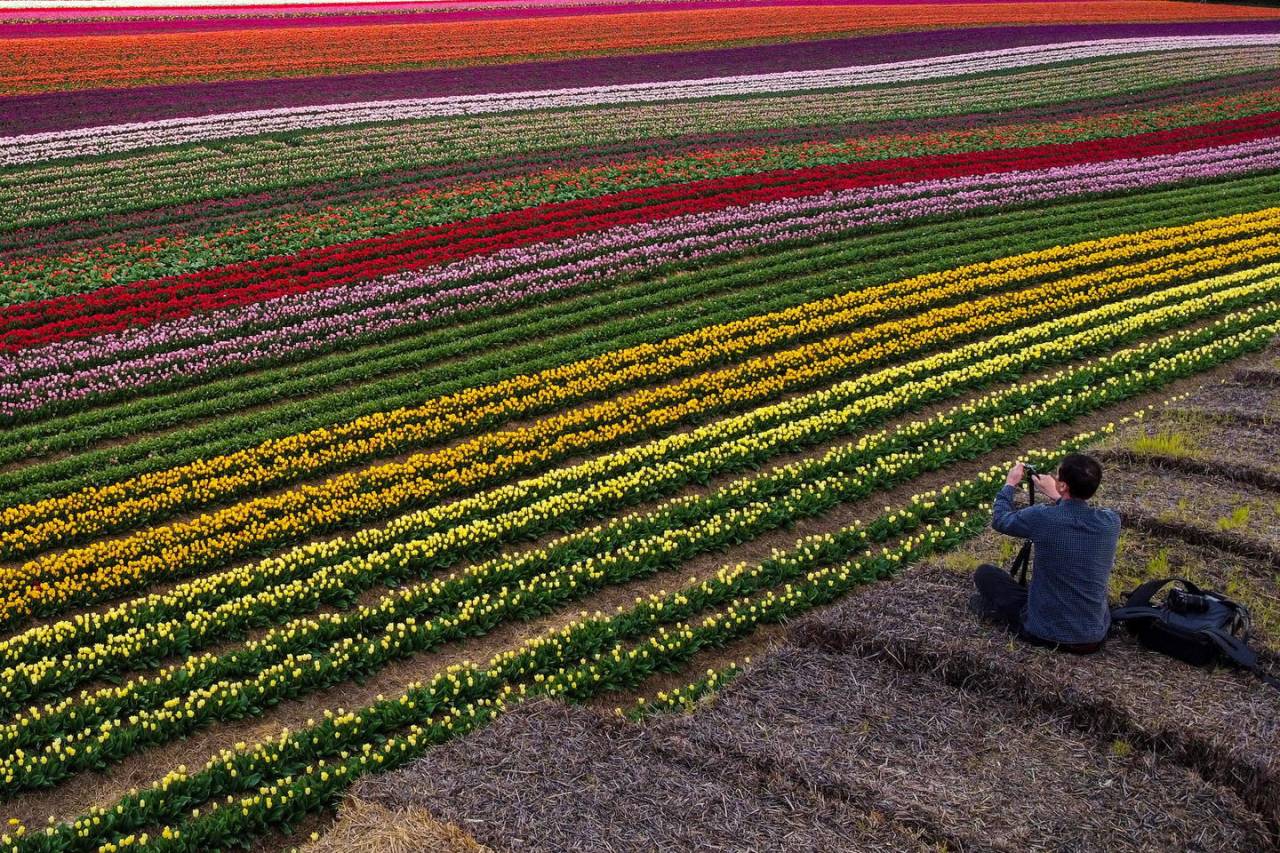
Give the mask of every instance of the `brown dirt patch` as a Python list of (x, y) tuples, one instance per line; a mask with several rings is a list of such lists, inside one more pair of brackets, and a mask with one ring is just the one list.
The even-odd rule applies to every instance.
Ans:
[(1012, 700), (946, 684), (926, 672), (905, 671), (886, 661), (786, 646), (734, 682), (713, 705), (689, 717), (658, 720), (654, 729), (673, 739), (680, 754), (709, 754), (793, 778), (807, 789), (850, 802), (869, 803), (892, 818), (961, 849), (1032, 850), (1249, 850), (1268, 840), (1260, 820), (1233, 795), (1215, 788), (1184, 768), (1159, 761), (1157, 755), (1098, 740), (1074, 729), (1067, 714), (1029, 709)]
[(357, 798), (392, 808), (412, 806), (467, 829), (480, 842), (498, 849), (537, 851), (745, 850), (780, 849), (898, 851), (921, 847), (910, 834), (838, 801), (786, 797), (763, 785), (757, 773), (732, 765), (694, 766), (670, 760), (651, 746), (641, 728), (583, 709), (542, 701), (521, 705), (481, 731), (431, 752), (427, 757), (399, 771), (360, 782), (353, 793)]
[(791, 636), (802, 645), (887, 661), (905, 670), (931, 674), (944, 682), (1072, 720), (1072, 726), (1103, 738), (1123, 740), (1139, 751), (1150, 750), (1200, 773), (1211, 782), (1231, 788), (1274, 826), (1280, 819), (1280, 710), (1272, 688), (1234, 671), (1199, 669), (1145, 650), (1124, 634), (1116, 634), (1099, 653), (1083, 657), (1061, 654), (1014, 641), (1004, 632), (981, 623), (966, 608), (971, 582), (944, 568), (923, 566), (895, 582), (870, 586), (834, 607), (795, 626)]

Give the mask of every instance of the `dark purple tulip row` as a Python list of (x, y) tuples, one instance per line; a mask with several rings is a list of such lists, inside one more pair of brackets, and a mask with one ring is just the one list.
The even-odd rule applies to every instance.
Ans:
[(1215, 35), (1280, 32), (1280, 22), (1243, 22), (1005, 26), (938, 30), (660, 54), (632, 55), (461, 68), (263, 80), (234, 81), (62, 92), (0, 98), (0, 135), (43, 132), (112, 123), (149, 120), (244, 110), (363, 101), (447, 96), (553, 88), (650, 82), (870, 64), (1009, 47), (1079, 40), (1171, 35)]

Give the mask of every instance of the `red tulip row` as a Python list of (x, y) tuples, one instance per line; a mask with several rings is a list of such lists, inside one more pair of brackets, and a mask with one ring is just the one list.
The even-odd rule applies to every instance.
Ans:
[(1176, 152), (1276, 135), (1280, 113), (1271, 112), (1245, 118), (1132, 136), (1000, 150), (924, 156), (772, 171), (620, 192), (600, 197), (548, 204), (375, 238), (345, 243), (173, 277), (139, 282), (0, 308), (0, 351), (12, 351), (69, 338), (88, 336), (340, 284), (616, 226), (658, 220), (734, 206), (854, 188), (1049, 167)]

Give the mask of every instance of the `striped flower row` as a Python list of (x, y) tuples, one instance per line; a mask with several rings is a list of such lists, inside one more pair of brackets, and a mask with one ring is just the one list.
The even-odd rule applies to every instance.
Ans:
[[(1276, 124), (1277, 92), (1270, 90), (1252, 95), (1118, 115), (1082, 117), (1054, 123), (887, 135), (820, 143), (789, 143), (654, 155), (583, 166), (572, 159), (512, 177), (479, 176), (471, 181), (339, 205), (309, 213), (292, 212), (209, 234), (182, 235), (96, 247), (62, 256), (21, 259), (0, 266), (0, 291), (7, 301), (84, 293), (79, 299), (54, 298), (25, 306), (29, 310), (0, 309), (0, 329), (22, 329), (23, 346), (38, 346), (47, 336), (30, 338), (33, 319), (60, 329), (64, 338), (73, 318), (105, 299), (117, 310), (129, 304), (121, 299), (141, 288), (155, 297), (165, 311), (150, 321), (172, 316), (171, 300), (197, 286), (215, 286), (231, 295), (250, 271), (256, 280), (278, 279), (278, 270), (286, 260), (298, 270), (352, 262), (352, 249), (364, 249), (363, 278), (434, 262), (418, 253), (409, 263), (370, 265), (372, 257), (403, 257), (407, 237), (425, 238), (448, 233), (451, 243), (472, 244), (477, 228), (490, 235), (529, 221), (516, 210), (538, 207), (536, 223), (564, 228), (566, 214), (600, 215), (620, 203), (649, 205), (651, 218), (666, 218), (696, 209), (669, 209), (676, 200), (726, 206), (708, 196), (768, 190), (775, 197), (807, 195), (828, 190), (1011, 170), (1041, 168), (1226, 145), (1267, 135)], [(110, 330), (113, 317), (97, 312), (96, 331)], [(239, 303), (222, 299), (207, 306), (222, 309)], [(732, 200), (737, 204), (765, 200), (765, 196)], [(271, 297), (270, 288), (264, 290), (248, 302)], [(377, 244), (334, 245), (372, 239)], [(540, 239), (569, 236), (551, 231)], [(843, 181), (819, 186), (815, 179)], [(503, 248), (491, 240), (487, 252)]]
[[(438, 539), (431, 565), (441, 567), (487, 543), (531, 535), (603, 512), (624, 496), (623, 504), (668, 494), (693, 476), (732, 471), (764, 459), (758, 454), (795, 445), (807, 428), (832, 421), (827, 415), (813, 422), (814, 413), (835, 413), (839, 429), (852, 432), (867, 424), (866, 414), (842, 409), (863, 398), (892, 391), (907, 408), (1024, 367), (1070, 358), (1264, 297), (1275, 290), (1272, 280), (1249, 283), (1249, 274), (1239, 273), (1101, 307), (973, 343), (844, 382), (832, 388), (756, 410), (519, 484), (399, 518), (385, 527), (292, 550), (263, 562), (182, 584), (162, 595), (146, 597), (107, 612), (34, 628), (0, 644), (1, 658), (12, 665), (2, 673), (3, 693), (11, 703), (53, 688), (70, 689), (81, 679), (110, 673), (136, 659), (174, 655), (243, 628), (245, 618), (259, 623), (270, 614), (302, 613), (321, 602), (339, 603), (356, 592), (400, 574), (386, 575), (393, 563), (371, 563), (378, 554), (395, 555), (395, 545), (428, 534)], [(65, 665), (65, 651), (90, 644), (100, 651), (92, 660), (82, 656), (74, 669)], [(752, 450), (746, 457), (711, 455), (716, 446), (738, 447), (749, 436)], [(343, 557), (362, 554), (365, 559), (341, 561)]]
[[(221, 797), (223, 792), (242, 790), (239, 780), (248, 769), (256, 780), (262, 778), (262, 772), (253, 773), (252, 768), (266, 761), (270, 767), (298, 760), (297, 769), (282, 782), (289, 787), (304, 764), (310, 763), (303, 776), (315, 775), (315, 783), (335, 781), (345, 785), (344, 773), (331, 773), (326, 765), (315, 766), (316, 758), (342, 751), (346, 762), (352, 753), (345, 750), (350, 741), (343, 737), (334, 738), (335, 722), (339, 731), (362, 734), (358, 720), (367, 725), (386, 725), (386, 711), (395, 708), (393, 728), (380, 730), (378, 740), (410, 722), (404, 713), (432, 694), (419, 695), (415, 686), (407, 696), (381, 703), (357, 715), (327, 715), (324, 721), (299, 733), (282, 735), (280, 739), (243, 752), (231, 752), (210, 762), (206, 769), (193, 777), (183, 770), (171, 774), (155, 788), (132, 796), (113, 810), (95, 809), (82, 820), (59, 829), (51, 828), (49, 834), (7, 838), (6, 843), (22, 843), (22, 849), (43, 850), (47, 842), (61, 844), (79, 838), (98, 844), (97, 838), (110, 838), (155, 821), (163, 815), (175, 815), (175, 811), (190, 808), (191, 799), (188, 793), (193, 783), (198, 784), (202, 800)], [(1149, 364), (1127, 381), (1105, 382), (1081, 393), (1083, 397), (1098, 399), (1122, 399), (1142, 385), (1156, 385), (1186, 371), (1196, 369), (1245, 349), (1261, 347), (1277, 328), (1273, 325), (1221, 340)], [(604, 656), (594, 654), (590, 647), (579, 646), (570, 651), (563, 647), (563, 641), (578, 633), (576, 623), (548, 637), (537, 639), (523, 648), (499, 655), (494, 661), (502, 672), (529, 673), (534, 684), (546, 683), (549, 673), (540, 666), (550, 666), (552, 672), (565, 661), (586, 658), (604, 662), (606, 666), (623, 658), (596, 647)], [(223, 834), (219, 838), (236, 837), (236, 830), (221, 818), (225, 815), (235, 821), (252, 814), (255, 823), (266, 813), (250, 812), (250, 806), (273, 809), (270, 813), (278, 815), (280, 811), (265, 793), (242, 800), (243, 807), (200, 820), (200, 809), (196, 810), (191, 823), (179, 830), (169, 827), (161, 834), (165, 840), (175, 842), (181, 838), (201, 840), (200, 827), (216, 826)], [(851, 565), (844, 565), (835, 573), (821, 569), (804, 574), (798, 588), (788, 585), (784, 597), (806, 607), (839, 594), (850, 581)], [(694, 612), (711, 604), (707, 596), (699, 592), (708, 581), (695, 581), (668, 597), (639, 602), (637, 609), (653, 613), (666, 612), (670, 606), (676, 619), (682, 608), (694, 607)], [(588, 688), (591, 683), (609, 682), (602, 673), (598, 679), (591, 674), (588, 662), (586, 675), (561, 669), (552, 683), (563, 680), (564, 688), (572, 694)], [(456, 667), (442, 674), (441, 680), (452, 685), (452, 695), (459, 695), (466, 686), (475, 687), (484, 678), (480, 672), (470, 673)], [(750, 607), (739, 617), (730, 618), (727, 623), (746, 630), (766, 613), (777, 612), (754, 599), (744, 602)], [(678, 637), (694, 640), (692, 633), (679, 626), (675, 635), (660, 629), (658, 649), (679, 647), (683, 642), (672, 643)], [(742, 593), (731, 581), (742, 576), (746, 566), (717, 575), (716, 584), (728, 579), (724, 589), (729, 597)], [(386, 640), (366, 646), (369, 654), (381, 656), (406, 634), (394, 633)], [(630, 610), (613, 617), (612, 624), (620, 626), (635, 624)], [(432, 716), (441, 707), (438, 700), (430, 700), (421, 713)], [(1014, 425), (1010, 419), (1003, 419), (992, 426), (1002, 434)], [(923, 540), (909, 540), (905, 546), (913, 559), (921, 555), (913, 549)], [(800, 554), (827, 554), (822, 548), (805, 547), (799, 550)], [(524, 661), (531, 652), (540, 665), (532, 671)], [(1069, 404), (1077, 411), (1087, 410), (1089, 404), (1082, 399)], [(331, 795), (327, 793), (310, 802), (307, 808), (314, 808)], [(714, 617), (702, 624), (709, 628), (721, 623), (722, 617)], [(592, 630), (586, 633), (597, 641), (606, 640), (598, 631)], [(366, 762), (372, 751), (366, 748), (359, 751)], [(1026, 410), (1011, 419), (1033, 417)], [(794, 559), (784, 553), (772, 561)], [(971, 523), (966, 529), (971, 533), (980, 527)], [(643, 674), (653, 672), (651, 660)], [(312, 750), (322, 744), (325, 751), (318, 753)], [(473, 702), (483, 697), (482, 693), (469, 698)], [(297, 794), (303, 794), (303, 785), (298, 785)], [(705, 640), (689, 647), (705, 646)], [(188, 849), (185, 845), (166, 849)], [(766, 596), (776, 597), (777, 593), (767, 592)], [(891, 557), (887, 548), (882, 557)], [(826, 587), (825, 596), (818, 592)], [(859, 573), (858, 580), (867, 576)]]
[[(69, 515), (166, 492), (163, 503), (173, 503), (179, 489), (226, 493), (217, 480), (230, 477), (260, 482), (281, 465), (280, 458), (304, 454), (312, 461), (304, 470), (324, 470), (323, 457), (353, 458), (354, 442), (373, 442), (361, 454), (405, 449), (406, 430), (456, 436), (460, 420), (486, 422), (495, 406), (520, 418), (544, 409), (550, 392), (563, 402), (587, 400), (606, 377), (634, 377), (646, 383), (677, 377), (682, 371), (724, 363), (731, 356), (751, 356), (773, 347), (858, 324), (921, 312), (946, 301), (983, 295), (1039, 282), (1064, 293), (1172, 268), (1185, 277), (1242, 261), (1254, 251), (1268, 252), (1280, 217), (1280, 208), (1204, 221), (1177, 228), (1157, 229), (1018, 255), (847, 292), (779, 311), (708, 327), (660, 342), (624, 349), (430, 401), (418, 407), (382, 412), (222, 457), (201, 459), (197, 465), (175, 468), (26, 507), (12, 507), (0, 512), (0, 529), (13, 529), (41, 518), (67, 519)], [(539, 408), (524, 407), (520, 401), (533, 394)]]
[[(853, 103), (845, 92), (652, 104), (433, 120), (429, 125), (405, 122), (291, 134), (291, 147), (272, 136), (216, 145), (199, 144), (85, 160), (32, 164), (0, 182), (0, 197), (12, 228), (40, 225), (39, 237), (53, 254), (61, 240), (96, 233), (98, 245), (129, 238), (131, 230), (159, 218), (172, 226), (175, 216), (192, 228), (213, 231), (219, 215), (237, 216), (239, 206), (228, 209), (212, 200), (258, 192), (270, 194), (254, 201), (268, 209), (286, 207), (290, 198), (324, 196), (324, 182), (362, 176), (371, 203), (387, 192), (401, 192), (501, 170), (505, 175), (599, 155), (602, 145), (613, 158), (688, 149), (703, 135), (759, 133), (775, 140), (780, 127), (807, 135), (854, 122), (935, 116), (931, 124), (953, 125), (958, 112), (999, 109), (1005, 123), (1031, 118), (1041, 121), (1079, 113), (1078, 97), (1105, 97), (1090, 112), (1134, 111), (1192, 100), (1207, 113), (1220, 106), (1233, 116), (1257, 110), (1246, 105), (1276, 78), (1258, 72), (1280, 66), (1280, 52), (1272, 48), (1238, 48), (1151, 54), (954, 81), (864, 90)], [(667, 129), (680, 126), (683, 135), (670, 140)]]
[[(921, 370), (940, 361), (936, 356), (906, 367), (922, 373), (907, 385), (901, 381), (906, 370), (898, 368), (697, 431), (722, 437), (719, 458), (703, 450), (679, 463), (639, 469), (618, 480), (594, 482), (570, 502), (544, 503), (537, 530), (566, 523), (565, 509), (582, 513), (582, 498), (629, 491), (652, 498), (659, 483), (676, 489), (693, 472), (731, 471), (768, 454), (851, 434), (930, 400), (943, 399), (1027, 367), (1065, 361), (1139, 337), (1181, 325), (1229, 307), (1280, 294), (1273, 280), (1194, 296), (1208, 287), (1190, 285), (1172, 298), (1144, 297), (1128, 305), (1116, 304), (1065, 320), (1028, 327), (1025, 332), (997, 339), (998, 347), (975, 343), (948, 354), (945, 363), (966, 365), (929, 376)], [(493, 515), (424, 539), (403, 541), (388, 550), (371, 551), (262, 592), (242, 596), (211, 610), (188, 610), (180, 620), (135, 622), (126, 630), (94, 641), (93, 654), (78, 653), (73, 663), (59, 653), (6, 669), (0, 675), (5, 709), (53, 691), (68, 692), (84, 680), (117, 673), (142, 661), (168, 657), (273, 620), (273, 615), (303, 614), (384, 582), (412, 580), (444, 566), (464, 552), (464, 545), (500, 532), (514, 532), (507, 515)], [(318, 631), (330, 639), (344, 623), (364, 632), (377, 629), (396, 614), (421, 616), (463, 595), (518, 582), (545, 568), (554, 555), (580, 553), (592, 547), (613, 552), (637, 535), (680, 527), (704, 500), (683, 497), (653, 511), (565, 537), (541, 549), (466, 568), (450, 576), (392, 594), (350, 615), (327, 616), (288, 625), (252, 644), (253, 657), (238, 653), (226, 662), (237, 669), (269, 652), (268, 663), (284, 655), (306, 652)], [(0, 741), (30, 746), (38, 732), (49, 731), (53, 719), (81, 706), (71, 699), (16, 720), (12, 730), (0, 730)], [(103, 693), (114, 703), (138, 690), (137, 684)], [(213, 658), (192, 659), (207, 680), (212, 677)], [(1127, 316), (1124, 311), (1163, 303), (1165, 307)], [(518, 512), (509, 519), (527, 529), (528, 515)], [(160, 682), (152, 679), (144, 688), (154, 694)], [(181, 682), (191, 686), (194, 675), (187, 673)], [(868, 397), (868, 391), (887, 389), (887, 393)], [(719, 495), (740, 494), (736, 487)], [(223, 678), (232, 671), (220, 664)], [(758, 493), (760, 480), (750, 486)]]
[[(232, 311), (182, 320), (117, 334), (0, 355), (0, 387), (0, 416), (32, 411), (56, 402), (68, 402), (231, 368), (246, 369), (260, 361), (290, 359), (352, 339), (435, 323), (465, 312), (498, 307), (563, 291), (576, 290), (622, 274), (636, 274), (663, 264), (704, 260), (752, 247), (840, 233), (860, 227), (888, 224), (919, 216), (950, 215), (982, 207), (1021, 204), (1068, 195), (1132, 190), (1174, 182), (1280, 169), (1280, 140), (1268, 138), (1238, 145), (1068, 167), (899, 185), (880, 190), (853, 190), (805, 199), (774, 202), (614, 229), (531, 249), (508, 250), (472, 261), (343, 288), (272, 300)], [(180, 346), (185, 337), (214, 337), (218, 340), (194, 346)], [(522, 268), (524, 272), (504, 276), (505, 270)], [(473, 278), (477, 284), (449, 286)]]
[[(30, 522), (45, 518), (64, 537), (78, 510), (108, 523), (102, 511), (116, 505), (134, 522), (148, 499), (174, 509), (183, 493), (203, 495), (203, 500), (330, 467), (338, 461), (347, 462), (444, 438), (511, 417), (526, 417), (557, 405), (581, 402), (747, 357), (756, 357), (712, 380), (718, 388), (735, 376), (752, 378), (814, 360), (809, 354), (853, 351), (917, 330), (932, 335), (952, 320), (976, 322), (982, 305), (998, 311), (1044, 311), (1057, 298), (1099, 300), (1119, 290), (1211, 274), (1249, 259), (1261, 261), (1278, 251), (1269, 216), (1232, 218), (1221, 229), (1209, 226), (1164, 240), (1121, 242), (1118, 248), (1063, 252), (1069, 260), (1055, 264), (1059, 275), (1075, 266), (1104, 260), (1111, 265), (1097, 271), (1054, 279), (1026, 291), (1000, 292), (1054, 270), (1006, 263), (1000, 273), (986, 265), (869, 289), (718, 327), (706, 327), (691, 335), (606, 355), (435, 400), (415, 410), (399, 410), (289, 439), (251, 454), (210, 461), (27, 506), (12, 507), (0, 514), (3, 525), (16, 531), (0, 537), (5, 548), (18, 553), (38, 547), (42, 536)], [(696, 398), (714, 397), (715, 390), (696, 377), (681, 384), (595, 407), (602, 411), (622, 405), (605, 423), (662, 402), (684, 401), (686, 390)], [(774, 355), (754, 355), (770, 348), (860, 326), (872, 320), (886, 321), (840, 338), (829, 352), (821, 342)], [(971, 305), (924, 310), (963, 294), (972, 297), (993, 291), (997, 294)], [(587, 409), (570, 415), (568, 422), (581, 429), (597, 417)], [(1121, 263), (1130, 253), (1157, 257), (1136, 263)], [(289, 459), (306, 452), (301, 466)]]
[[(582, 432), (583, 444), (562, 441), (559, 453), (549, 455), (533, 448), (513, 451), (509, 461), (499, 454), (494, 463), (477, 462), (444, 475), (424, 466), (432, 456), (365, 472), (364, 478), (342, 477), (321, 486), (248, 501), (190, 522), (151, 528), (142, 533), (37, 558), (10, 574), (11, 591), (2, 605), (10, 618), (61, 602), (94, 599), (165, 575), (172, 576), (222, 564), (231, 557), (264, 544), (292, 539), (307, 531), (317, 532), (346, 519), (377, 517), (424, 501), (424, 496), (441, 491), (447, 496), (450, 483), (476, 485), (509, 477), (533, 460), (535, 464), (599, 445), (602, 437), (605, 447), (616, 440), (617, 429), (607, 426)], [(1000, 304), (997, 296), (988, 312), (974, 318), (961, 305), (951, 312), (966, 320), (951, 328), (965, 336), (1018, 327), (1039, 314), (1065, 313), (1092, 300), (1105, 301), (1125, 291), (1081, 283), (1083, 298), (1024, 292), (1026, 308)], [(867, 350), (859, 351), (859, 341), (841, 338), (818, 345), (816, 352), (829, 351), (826, 363), (803, 356), (783, 360), (793, 367), (785, 373), (800, 378), (828, 376), (867, 362)], [(944, 341), (927, 320), (918, 334), (899, 330), (871, 350), (872, 354), (892, 340), (918, 346)], [(786, 387), (764, 378), (750, 381), (741, 389), (748, 400)], [(715, 407), (722, 387), (718, 380), (692, 399), (709, 398)], [(677, 403), (666, 417), (678, 416), (688, 405)], [(456, 448), (434, 455), (451, 461)], [(751, 377), (755, 371), (748, 361), (742, 376)], [(607, 413), (615, 404), (602, 404), (600, 410)], [(500, 445), (510, 441), (498, 433)]]

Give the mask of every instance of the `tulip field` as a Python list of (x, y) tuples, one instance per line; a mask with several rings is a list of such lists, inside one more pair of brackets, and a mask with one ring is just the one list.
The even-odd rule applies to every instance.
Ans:
[(0, 851), (289, 849), (317, 830), (356, 778), (402, 764), (535, 694), (589, 702), (686, 668), (719, 650), (977, 534), (1010, 459), (1048, 464), (1280, 335), (1280, 8), (1164, 0), (464, 0), (254, 4), (241, 0), (119, 6), (34, 1), (0, 11), (0, 814)]

